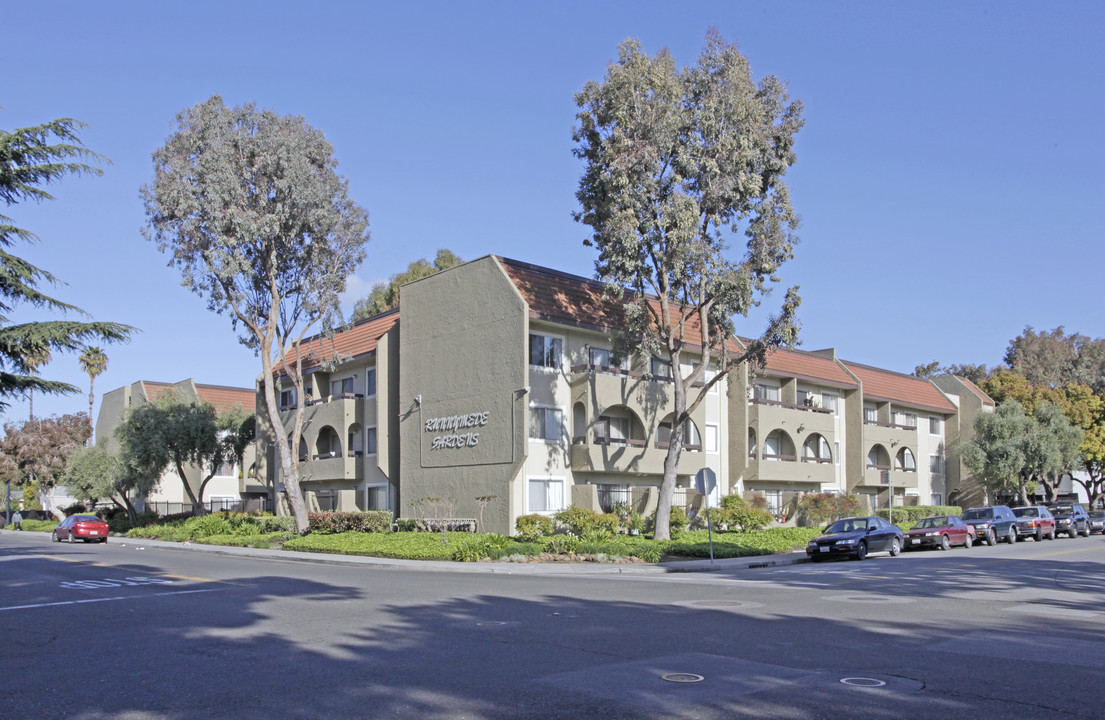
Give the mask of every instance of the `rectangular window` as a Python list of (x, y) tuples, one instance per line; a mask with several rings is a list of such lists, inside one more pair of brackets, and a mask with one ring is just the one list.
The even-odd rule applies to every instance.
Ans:
[(366, 429), (365, 442), (366, 454), (371, 455), (377, 454), (377, 428), (371, 427)]
[(537, 479), (531, 478), (528, 482), (528, 513), (553, 513), (563, 509), (564, 505), (563, 481), (559, 479)]
[(929, 433), (933, 435), (942, 435), (942, 423), (941, 418), (932, 415), (929, 419)]
[(822, 392), (822, 405), (823, 409), (830, 411), (833, 415), (837, 415), (837, 396), (832, 393)]
[(387, 485), (382, 484), (380, 485), (372, 485), (366, 486), (366, 495), (365, 506), (367, 511), (384, 511), (388, 510), (388, 489)]
[(650, 360), (650, 372), (654, 378), (673, 379), (672, 367), (670, 362), (661, 358), (653, 357)]
[(629, 418), (621, 417), (600, 416), (595, 428), (596, 439), (605, 440), (612, 443), (619, 443), (623, 444), (629, 439), (630, 427), (630, 423)]
[(764, 384), (757, 384), (755, 387), (755, 395), (756, 399), (774, 402), (780, 402), (780, 387)]
[(286, 390), (282, 390), (280, 394), (280, 408), (285, 409), (295, 407), (296, 403), (296, 395), (294, 387)]
[(706, 424), (705, 427), (704, 448), (707, 453), (718, 453), (718, 426), (713, 424)]
[(560, 369), (563, 349), (563, 339), (530, 333), (530, 365), (555, 369)]
[(624, 371), (629, 371), (629, 366), (628, 358), (622, 358), (615, 362), (612, 350), (604, 348), (594, 347), (589, 347), (589, 363), (593, 368), (600, 369), (612, 369)]
[(541, 440), (547, 442), (562, 442), (564, 434), (564, 428), (563, 411), (558, 408), (530, 407), (530, 417), (529, 438), (536, 440)]
[(366, 397), (374, 397), (377, 393), (377, 370), (374, 368), (369, 368), (366, 373)]
[(346, 395), (354, 395), (354, 377), (349, 377), (338, 380), (331, 381), (330, 386), (330, 393), (332, 397), (340, 397)]
[(930, 456), (930, 473), (935, 477), (943, 477), (944, 473), (944, 459), (942, 455), (934, 454)]
[(877, 408), (870, 406), (864, 406), (863, 412), (864, 414), (864, 422), (873, 424), (877, 422)]
[(909, 428), (916, 428), (917, 424), (917, 417), (916, 413), (906, 412), (902, 412), (899, 424)]

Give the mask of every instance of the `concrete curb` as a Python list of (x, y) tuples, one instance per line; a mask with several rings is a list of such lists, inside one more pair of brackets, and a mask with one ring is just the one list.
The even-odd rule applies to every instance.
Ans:
[[(112, 535), (109, 544), (139, 551), (150, 549), (200, 553), (251, 558), (265, 561), (341, 565), (381, 569), (398, 569), (431, 572), (455, 572), (530, 575), (653, 575), (707, 572), (778, 567), (808, 562), (805, 552), (798, 552), (737, 558), (716, 559), (712, 564), (709, 560), (697, 560), (645, 564), (548, 562), (544, 563), (478, 562), (472, 563), (410, 560), (364, 556), (234, 547), (193, 543), (180, 543)], [(49, 544), (49, 533), (27, 532), (25, 537), (40, 536)]]

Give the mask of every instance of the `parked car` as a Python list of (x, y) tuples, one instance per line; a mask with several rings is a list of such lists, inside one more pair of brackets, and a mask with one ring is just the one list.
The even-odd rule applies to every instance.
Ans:
[(54, 542), (59, 542), (64, 539), (71, 543), (79, 539), (85, 542), (93, 540), (102, 543), (106, 543), (109, 529), (107, 524), (94, 515), (71, 515), (64, 520), (52, 531), (52, 538)]
[(1105, 511), (1092, 511), (1088, 513), (1091, 534), (1096, 533), (1105, 534)]
[(1042, 541), (1045, 537), (1052, 540), (1056, 538), (1057, 528), (1055, 518), (1046, 507), (1040, 506), (1013, 507), (1012, 511), (1017, 518), (1016, 529), (1019, 537), (1033, 537), (1037, 542)]
[(910, 530), (905, 533), (903, 549), (910, 550), (932, 547), (947, 550), (954, 545), (960, 545), (969, 548), (973, 545), (974, 530), (958, 517), (954, 516), (933, 516), (920, 519)]
[(826, 527), (821, 535), (812, 539), (806, 547), (807, 556), (814, 561), (829, 557), (842, 556), (852, 556), (861, 561), (871, 552), (887, 551), (892, 556), (897, 556), (902, 549), (903, 534), (900, 528), (877, 516), (869, 516), (840, 519)]
[(1017, 532), (1015, 527), (1016, 517), (1008, 506), (1002, 505), (971, 508), (964, 512), (961, 519), (974, 528), (976, 541), (980, 541), (992, 546), (1000, 539), (1004, 540), (1010, 543), (1015, 543), (1017, 538)]
[(1048, 506), (1057, 523), (1057, 532), (1066, 533), (1068, 537), (1073, 538), (1080, 534), (1087, 537), (1090, 535), (1090, 520), (1086, 510), (1081, 504), (1057, 504)]

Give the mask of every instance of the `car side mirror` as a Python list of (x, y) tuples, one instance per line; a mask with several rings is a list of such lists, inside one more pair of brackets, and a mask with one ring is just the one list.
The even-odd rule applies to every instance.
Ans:
[(867, 529), (868, 534), (869, 533), (875, 531), (878, 529), (876, 525), (870, 525)]

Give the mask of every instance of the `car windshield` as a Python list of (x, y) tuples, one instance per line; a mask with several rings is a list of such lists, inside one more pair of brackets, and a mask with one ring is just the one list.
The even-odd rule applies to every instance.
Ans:
[(919, 521), (915, 526), (917, 528), (928, 528), (941, 527), (946, 524), (946, 518), (942, 517), (932, 517), (928, 518), (925, 518)]
[(1014, 514), (1018, 517), (1039, 517), (1039, 511), (1035, 508), (1017, 508), (1013, 510)]
[(1096, 519), (1105, 519), (1105, 511), (1094, 511), (1089, 513), (1089, 517)]
[(982, 508), (968, 509), (961, 517), (965, 520), (975, 520), (988, 519), (992, 517), (992, 512), (990, 509)]
[(95, 516), (83, 515), (78, 515), (73, 518), (73, 522), (76, 523), (92, 522), (97, 523), (101, 522), (99, 518)]
[(1051, 508), (1053, 514), (1060, 516), (1065, 516), (1073, 514), (1073, 508), (1070, 506), (1055, 506)]
[(867, 527), (867, 518), (850, 518), (837, 521), (828, 528), (827, 532), (832, 533), (839, 533), (865, 531)]

